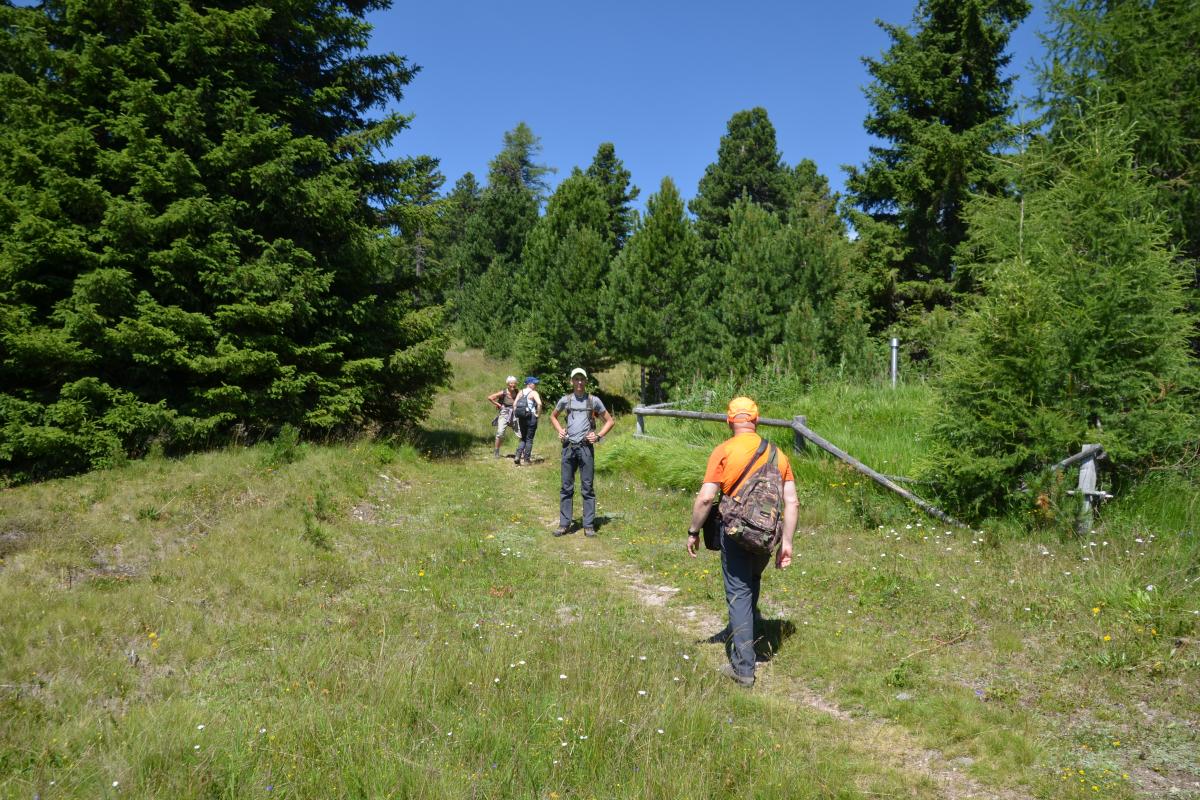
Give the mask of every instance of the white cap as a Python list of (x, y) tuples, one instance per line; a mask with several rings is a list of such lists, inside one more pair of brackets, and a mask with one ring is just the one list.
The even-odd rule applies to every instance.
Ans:
[(573, 378), (578, 375), (581, 376), (586, 380), (587, 378), (587, 373), (581, 367), (575, 367), (570, 374), (570, 377)]

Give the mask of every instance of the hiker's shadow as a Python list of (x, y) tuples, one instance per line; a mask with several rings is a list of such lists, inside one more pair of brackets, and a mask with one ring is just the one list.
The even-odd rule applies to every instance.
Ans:
[(790, 620), (778, 619), (762, 619), (755, 627), (755, 654), (757, 662), (766, 662), (771, 660), (782, 648), (785, 641), (796, 633), (796, 627)]
[(594, 527), (598, 532), (610, 523), (614, 521), (613, 517), (606, 515), (597, 515), (594, 519)]
[[(754, 634), (755, 661), (760, 663), (768, 662), (782, 649), (784, 642), (796, 633), (796, 627), (789, 619), (763, 619), (756, 620)], [(728, 626), (706, 638), (699, 640), (699, 643), (725, 644), (727, 655), (732, 655), (732, 640)]]

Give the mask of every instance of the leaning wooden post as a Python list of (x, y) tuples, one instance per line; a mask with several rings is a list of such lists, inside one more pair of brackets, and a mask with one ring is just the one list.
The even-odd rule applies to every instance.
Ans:
[[(1081, 535), (1085, 535), (1091, 531), (1094, 519), (1093, 514), (1093, 500), (1096, 495), (1097, 472), (1094, 454), (1085, 459), (1080, 466), (1078, 481), (1078, 493), (1082, 500), (1082, 510), (1076, 526), (1076, 532)], [(1091, 444), (1084, 444), (1081, 452), (1097, 446)]]
[(793, 427), (794, 435), (793, 450), (798, 454), (805, 454), (807, 442), (804, 436), (799, 429), (807, 427), (807, 419), (805, 415), (795, 415), (793, 418)]
[(645, 436), (645, 429), (644, 416), (640, 414), (636, 414), (636, 421), (635, 436)]

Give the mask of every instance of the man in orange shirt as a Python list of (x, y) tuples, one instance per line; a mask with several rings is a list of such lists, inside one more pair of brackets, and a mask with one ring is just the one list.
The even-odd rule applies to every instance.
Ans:
[[(727, 421), (733, 436), (716, 447), (709, 458), (703, 484), (695, 499), (688, 533), (687, 550), (695, 558), (699, 547), (700, 532), (718, 495), (746, 485), (738, 478), (744, 475), (747, 480), (769, 458), (765, 450), (754, 464), (750, 463), (763, 439), (756, 433), (759, 411), (754, 401), (747, 397), (736, 397), (727, 407)], [(721, 672), (746, 688), (754, 685), (755, 660), (753, 627), (758, 611), (761, 576), (771, 556), (751, 553), (726, 536), (722, 526), (720, 541), (723, 575), (729, 615), (729, 631), (732, 641), (729, 664), (723, 665)], [(775, 558), (776, 567), (782, 569), (791, 564), (793, 540), (797, 519), (798, 501), (790, 461), (779, 451), (776, 464), (783, 479), (782, 539)]]

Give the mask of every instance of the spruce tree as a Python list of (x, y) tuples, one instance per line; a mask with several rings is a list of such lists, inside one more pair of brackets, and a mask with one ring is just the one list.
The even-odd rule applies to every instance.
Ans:
[(1004, 177), (1019, 191), (1019, 197), (978, 197), (967, 206), (971, 233), (965, 252), (969, 267), (984, 294), (964, 318), (944, 365), (933, 429), (937, 449), (928, 473), (958, 508), (979, 515), (995, 512), (1020, 499), (1014, 492), (1024, 476), (1077, 451), (1082, 443), (1099, 442), (1106, 448), (1114, 475), (1127, 477), (1169, 458), (1197, 437), (1196, 366), (1189, 358), (1187, 342), (1196, 320), (1185, 308), (1187, 270), (1174, 258), (1155, 192), (1133, 156), (1134, 138), (1112, 107), (1090, 110), (1072, 137), (1038, 143)]
[(924, 311), (953, 304), (957, 295), (971, 288), (962, 271), (955, 268), (955, 250), (967, 235), (963, 207), (971, 193), (996, 193), (999, 189), (992, 157), (1011, 141), (1008, 123), (1012, 78), (1001, 76), (1010, 59), (1005, 50), (1010, 34), (1031, 9), (1027, 0), (919, 0), (914, 17), (915, 33), (897, 25), (878, 22), (893, 43), (880, 59), (864, 59), (873, 80), (865, 91), (871, 109), (865, 129), (885, 143), (870, 148), (871, 154), (863, 168), (848, 167), (847, 189), (850, 201), (857, 210), (852, 219), (860, 239), (861, 267), (874, 310), (877, 330), (903, 319), (915, 323)]
[(608, 338), (616, 355), (641, 367), (642, 402), (659, 402), (678, 381), (687, 376), (679, 370), (681, 359), (692, 347), (698, 332), (691, 288), (699, 256), (699, 243), (675, 183), (668, 177), (663, 179), (659, 192), (648, 199), (646, 214), (613, 263), (604, 292), (605, 317), (608, 321)]
[(137, 5), (71, 4), (52, 0), (33, 8), (0, 7), (0, 198), (0, 473), (12, 481), (107, 465), (143, 451), (154, 438), (174, 449), (219, 440), (235, 429), (259, 434), (288, 422), (314, 432), (350, 427), (369, 419), (395, 423), (414, 418), (448, 374), (439, 308), (424, 306), (413, 249), (389, 229), (389, 213), (419, 192), (411, 177), (434, 178), (427, 162), (376, 160), (376, 153), (408, 125), (405, 116), (371, 113), (399, 99), (416, 70), (399, 55), (367, 53), (370, 12), (384, 6), (379, 2), (198, 9), (179, 1)]

